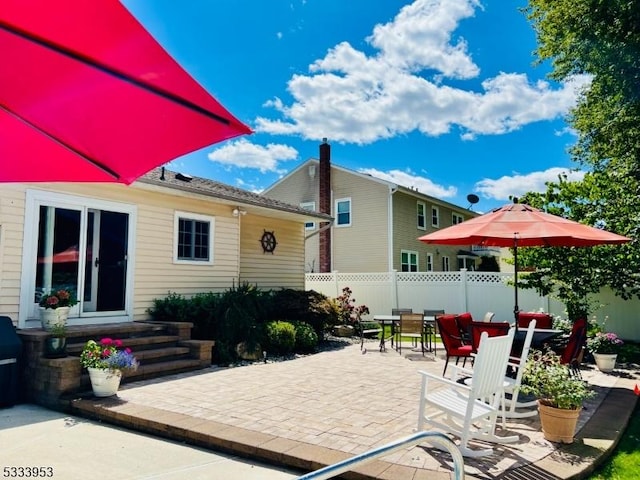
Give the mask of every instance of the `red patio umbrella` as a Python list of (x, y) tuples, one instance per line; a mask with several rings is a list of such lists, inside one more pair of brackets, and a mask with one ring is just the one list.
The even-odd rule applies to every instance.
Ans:
[(584, 247), (605, 244), (620, 244), (630, 241), (629, 238), (546, 213), (525, 204), (519, 204), (516, 199), (513, 204), (509, 204), (482, 215), (453, 226), (419, 237), (420, 241), (431, 244), (460, 245), (474, 245), (508, 247), (514, 248), (514, 273), (515, 295), (514, 315), (516, 328), (518, 323), (518, 270), (517, 251), (518, 247), (541, 246), (551, 246), (555, 247), (570, 246)]
[(128, 184), (144, 173), (179, 156), (217, 142), (251, 132), (202, 87), (163, 49), (122, 4), (114, 0), (2, 0), (0, 14), (0, 182), (58, 181), (119, 182)]

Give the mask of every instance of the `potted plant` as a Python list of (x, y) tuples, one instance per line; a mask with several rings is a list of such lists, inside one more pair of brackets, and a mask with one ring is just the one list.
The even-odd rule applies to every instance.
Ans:
[(45, 340), (44, 351), (45, 349), (45, 355), (49, 358), (58, 358), (66, 356), (66, 324), (55, 324), (47, 328), (49, 334)]
[(597, 332), (595, 336), (591, 337), (587, 340), (587, 347), (594, 357), (598, 369), (603, 372), (611, 372), (615, 367), (616, 359), (621, 347), (624, 343), (615, 333)]
[(524, 367), (521, 391), (526, 394), (533, 394), (538, 400), (538, 409), (544, 438), (552, 442), (572, 443), (578, 418), (584, 401), (594, 395), (594, 394), (585, 382), (572, 374), (567, 366), (560, 363), (560, 357), (550, 350), (545, 352), (532, 350)]
[(87, 341), (83, 348), (80, 358), (81, 365), (88, 369), (93, 391), (95, 396), (102, 397), (114, 395), (118, 390), (122, 377), (123, 371), (131, 371), (136, 370), (139, 364), (137, 360), (129, 348), (124, 348), (121, 340), (116, 340), (109, 338), (103, 338), (98, 342), (91, 340)]
[(66, 325), (67, 320), (70, 308), (74, 306), (78, 303), (73, 291), (65, 289), (59, 289), (42, 295), (39, 303), (40, 309), (40, 318), (43, 329), (49, 330), (56, 325)]

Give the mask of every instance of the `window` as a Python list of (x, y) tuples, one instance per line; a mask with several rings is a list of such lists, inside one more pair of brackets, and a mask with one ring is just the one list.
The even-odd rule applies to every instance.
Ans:
[(417, 228), (422, 230), (426, 230), (426, 206), (424, 202), (417, 202)]
[(401, 272), (416, 272), (418, 263), (418, 255), (416, 252), (408, 251), (401, 251)]
[(434, 206), (433, 206), (431, 210), (432, 212), (432, 226), (434, 227), (438, 227), (439, 225), (439, 208)]
[(434, 258), (432, 253), (427, 253), (426, 264), (426, 271), (428, 271), (430, 272), (434, 270), (434, 266), (433, 262)]
[(174, 261), (178, 262), (212, 264), (213, 262), (213, 229), (214, 221), (213, 217), (183, 212), (176, 212), (174, 218), (175, 246)]
[(445, 256), (443, 256), (442, 259), (442, 271), (450, 271), (449, 257)]
[[(315, 202), (304, 202), (300, 204), (301, 208), (308, 211), (313, 211), (314, 213), (316, 209), (316, 205)], [(305, 225), (305, 230), (315, 230), (316, 228), (316, 223), (314, 222), (306, 222)]]
[(464, 220), (464, 218), (460, 215), (456, 213), (452, 213), (452, 225), (455, 225), (463, 222)]
[(336, 200), (335, 206), (336, 214), (336, 226), (351, 226), (351, 198), (344, 198)]

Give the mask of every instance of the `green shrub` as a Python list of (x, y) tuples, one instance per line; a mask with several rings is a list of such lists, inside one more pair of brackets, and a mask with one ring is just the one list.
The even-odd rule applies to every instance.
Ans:
[(291, 322), (279, 321), (273, 321), (266, 324), (266, 340), (265, 349), (268, 354), (283, 355), (290, 354), (294, 349), (296, 341), (296, 333), (294, 325)]
[(339, 319), (337, 306), (334, 301), (325, 295), (312, 290), (306, 290), (284, 289), (272, 292), (271, 304), (272, 308), (271, 315), (271, 319), (279, 319), (294, 322), (300, 321), (311, 325), (320, 339), (324, 337), (324, 333), (330, 331), (334, 325), (339, 324)]
[(180, 294), (173, 292), (168, 292), (167, 298), (159, 299), (154, 299), (152, 308), (147, 309), (147, 313), (151, 316), (152, 320), (163, 321), (181, 322), (182, 321), (190, 321), (190, 301)]
[(299, 322), (295, 324), (295, 351), (302, 353), (311, 353), (315, 351), (318, 343), (318, 336), (312, 326), (304, 322)]

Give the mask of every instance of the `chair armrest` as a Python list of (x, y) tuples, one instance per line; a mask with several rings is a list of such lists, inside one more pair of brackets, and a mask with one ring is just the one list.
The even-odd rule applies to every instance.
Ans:
[(425, 377), (424, 379), (426, 380), (430, 379), (459, 389), (467, 391), (471, 391), (471, 387), (464, 385), (443, 377), (441, 377), (425, 371), (419, 371), (418, 373)]

